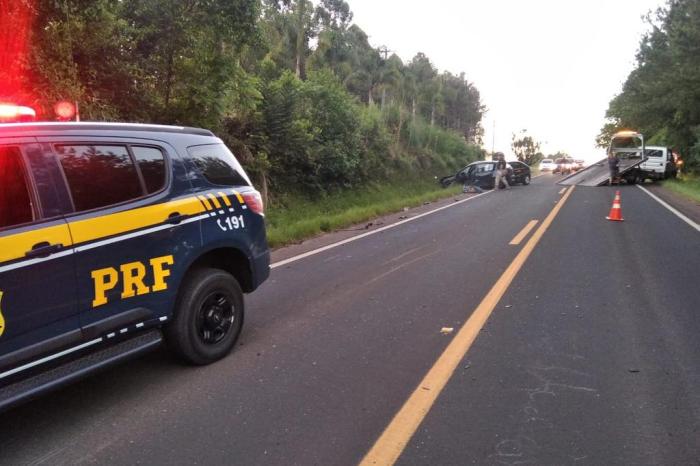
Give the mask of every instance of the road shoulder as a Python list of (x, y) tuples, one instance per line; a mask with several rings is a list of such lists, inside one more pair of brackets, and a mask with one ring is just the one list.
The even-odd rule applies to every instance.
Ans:
[(696, 223), (700, 223), (700, 203), (694, 201), (684, 196), (674, 192), (657, 184), (645, 184), (644, 187), (692, 220)]
[(332, 232), (322, 234), (294, 244), (281, 247), (272, 251), (272, 264), (342, 241), (407, 220), (421, 214), (425, 214), (436, 209), (448, 206), (470, 198), (476, 197), (477, 195), (460, 193), (456, 195), (447, 197), (437, 201), (427, 202), (420, 206), (385, 215)]

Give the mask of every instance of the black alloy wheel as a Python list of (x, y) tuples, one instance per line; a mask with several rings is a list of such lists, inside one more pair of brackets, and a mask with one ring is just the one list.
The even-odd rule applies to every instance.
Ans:
[(234, 276), (224, 270), (208, 268), (201, 268), (189, 272), (180, 288), (180, 292), (174, 312), (174, 318), (164, 329), (166, 344), (182, 359), (194, 365), (205, 365), (223, 358), (231, 352), (240, 334), (244, 319), (244, 303), (242, 290)]
[(206, 344), (216, 344), (224, 339), (233, 326), (235, 319), (235, 309), (231, 297), (224, 293), (220, 292), (212, 292), (203, 302), (198, 315), (197, 324), (197, 330), (202, 341)]

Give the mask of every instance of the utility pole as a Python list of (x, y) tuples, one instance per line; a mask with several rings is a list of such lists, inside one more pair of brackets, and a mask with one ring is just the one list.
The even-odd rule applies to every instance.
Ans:
[(383, 55), (383, 59), (386, 61), (388, 59), (388, 55), (391, 51), (387, 48), (388, 47), (384, 45), (382, 46), (381, 46), (377, 49), (380, 54)]

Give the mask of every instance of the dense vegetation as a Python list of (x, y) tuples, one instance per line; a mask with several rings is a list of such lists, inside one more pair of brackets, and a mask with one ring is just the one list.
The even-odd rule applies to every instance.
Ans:
[(641, 131), (647, 136), (649, 144), (662, 144), (674, 147), (685, 159), (687, 168), (700, 170), (700, 0), (670, 0), (666, 6), (647, 18), (651, 29), (642, 39), (638, 53), (636, 66), (627, 79), (620, 94), (611, 101), (607, 114), (609, 119), (598, 139), (599, 145), (605, 146), (612, 133), (621, 128), (631, 128)]
[(342, 0), (182, 0), (0, 0), (0, 39), (2, 44), (0, 78), (0, 96), (32, 105), (50, 120), (54, 103), (65, 98), (78, 102), (83, 120), (115, 120), (200, 126), (212, 129), (228, 143), (265, 192), (281, 200), (281, 193), (323, 194), (400, 177), (437, 173), (463, 165), (480, 156), (482, 106), (478, 90), (461, 74), (439, 73), (428, 57), (420, 53), (407, 63), (385, 49), (371, 47), (366, 33), (354, 22), (348, 3)]

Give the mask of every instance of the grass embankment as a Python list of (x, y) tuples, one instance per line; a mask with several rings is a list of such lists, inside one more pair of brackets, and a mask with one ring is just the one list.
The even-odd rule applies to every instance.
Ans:
[(454, 185), (446, 189), (441, 188), (434, 179), (405, 180), (404, 182), (387, 185), (377, 185), (340, 192), (312, 200), (299, 196), (289, 196), (267, 209), (266, 214), (268, 240), (270, 247), (277, 247), (305, 239), (321, 233), (341, 229), (357, 223), (363, 222), (384, 214), (400, 211), (405, 207), (414, 207), (429, 201), (433, 201), (460, 193), (462, 185)]
[(696, 202), (700, 202), (700, 176), (696, 175), (685, 175), (681, 178), (677, 179), (671, 179), (664, 181), (663, 186)]

